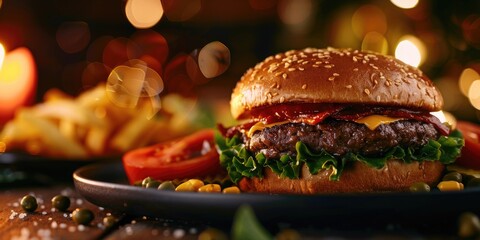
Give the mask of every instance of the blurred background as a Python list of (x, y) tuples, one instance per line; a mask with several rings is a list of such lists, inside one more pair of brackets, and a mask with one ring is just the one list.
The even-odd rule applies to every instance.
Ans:
[[(275, 0), (243, 0), (233, 1), (211, 0), (93, 0), (74, 1), (0, 0), (0, 42), (5, 50), (5, 56), (20, 48), (27, 48), (33, 57), (36, 79), (36, 83), (31, 83), (34, 92), (30, 100), (20, 104), (32, 104), (44, 101), (46, 93), (53, 88), (57, 89), (71, 96), (76, 96), (105, 82), (118, 93), (123, 89), (120, 75), (125, 76), (128, 68), (117, 68), (121, 66), (133, 67), (139, 64), (150, 72), (150, 88), (140, 87), (139, 94), (144, 97), (177, 93), (183, 96), (216, 101), (227, 101), (236, 82), (245, 71), (269, 55), (288, 50), (309, 47), (323, 48), (328, 46), (369, 50), (391, 55), (420, 68), (434, 81), (444, 96), (445, 110), (463, 120), (480, 123), (480, 1), (388, 0), (353, 1)], [(7, 100), (2, 100), (1, 73), (0, 74), (0, 105), (8, 105)], [(122, 94), (118, 102), (125, 104)], [(221, 113), (228, 114), (228, 109)]]

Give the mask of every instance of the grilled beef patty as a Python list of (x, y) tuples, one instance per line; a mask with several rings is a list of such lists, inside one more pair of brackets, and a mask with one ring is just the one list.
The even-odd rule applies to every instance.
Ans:
[(365, 125), (349, 121), (333, 120), (328, 120), (316, 125), (310, 125), (302, 123), (290, 123), (278, 125), (255, 132), (251, 138), (243, 135), (244, 141), (250, 151), (257, 153), (261, 152), (268, 158), (278, 158), (283, 155), (287, 154), (292, 156), (296, 155), (295, 145), (297, 141), (301, 141), (314, 151), (320, 151), (323, 149), (327, 152), (335, 156), (342, 156), (349, 152), (359, 153), (365, 156), (380, 156), (395, 146), (409, 147), (417, 149), (426, 144), (431, 139), (437, 139), (440, 135), (433, 125), (428, 123), (412, 120), (402, 120), (391, 123), (378, 126), (375, 130), (371, 130)]

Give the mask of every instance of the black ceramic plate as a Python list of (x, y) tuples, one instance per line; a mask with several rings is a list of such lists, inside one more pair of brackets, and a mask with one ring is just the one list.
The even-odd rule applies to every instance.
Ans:
[(361, 224), (369, 225), (378, 222), (423, 224), (441, 222), (447, 220), (451, 223), (460, 213), (467, 211), (480, 212), (480, 189), (470, 189), (454, 192), (404, 193), (352, 194), (322, 195), (303, 196), (299, 195), (279, 195), (257, 194), (222, 194), (160, 191), (155, 189), (148, 189), (128, 185), (125, 173), (121, 163), (89, 165), (74, 172), (74, 182), (78, 192), (92, 203), (109, 209), (123, 212), (129, 215), (202, 221), (230, 223), (238, 207), (245, 203), (251, 206), (260, 220), (266, 222), (270, 221), (290, 223), (307, 223), (330, 224), (334, 223)]
[[(31, 181), (47, 183), (49, 182), (61, 180), (71, 181), (71, 178), (74, 171), (81, 167), (102, 161), (113, 161), (114, 159), (118, 161), (118, 158), (108, 157), (103, 158), (95, 157), (97, 158), (79, 159), (55, 158), (33, 155), (17, 152), (8, 152), (6, 153), (0, 153), (0, 184), (22, 179), (22, 177), (27, 178), (26, 181), (32, 183)], [(18, 176), (18, 179), (7, 180), (7, 176), (12, 174)]]

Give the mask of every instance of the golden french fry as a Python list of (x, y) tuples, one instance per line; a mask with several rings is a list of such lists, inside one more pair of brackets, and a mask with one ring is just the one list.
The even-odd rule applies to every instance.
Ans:
[(98, 156), (104, 154), (106, 150), (108, 138), (110, 134), (110, 130), (108, 127), (102, 128), (95, 127), (88, 130), (85, 140), (85, 144), (88, 150), (93, 154)]
[(39, 104), (32, 108), (33, 114), (38, 117), (43, 118), (51, 118), (64, 119), (69, 120), (79, 125), (89, 125), (102, 126), (103, 122), (96, 117), (93, 112), (76, 104), (75, 101), (69, 100), (59, 100), (52, 102)]
[(73, 140), (77, 139), (76, 128), (76, 126), (73, 121), (66, 119), (59, 119), (58, 126), (58, 128), (61, 134), (64, 136)]
[(80, 158), (86, 158), (88, 155), (87, 151), (78, 143), (68, 138), (61, 134), (57, 127), (51, 122), (45, 119), (37, 117), (31, 111), (26, 109), (20, 111), (18, 115), (19, 120), (24, 124), (28, 124), (30, 126), (29, 130), (30, 130), (32, 134), (36, 134), (42, 139), (46, 146), (59, 152), (63, 157)]
[(122, 152), (138, 147), (143, 146), (150, 140), (152, 134), (159, 134), (152, 128), (156, 125), (152, 123), (154, 122), (148, 119), (144, 115), (140, 114), (135, 117), (129, 122), (123, 126), (111, 140), (111, 146), (112, 148)]
[(54, 88), (52, 89), (50, 89), (45, 93), (43, 98), (45, 102), (53, 101), (57, 100), (68, 99), (72, 99), (72, 96), (71, 96), (64, 92), (58, 89)]

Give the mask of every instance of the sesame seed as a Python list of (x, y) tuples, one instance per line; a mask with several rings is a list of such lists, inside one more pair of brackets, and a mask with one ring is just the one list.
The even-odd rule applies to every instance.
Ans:
[(370, 95), (370, 90), (368, 89), (364, 89), (364, 92), (368, 95)]
[(377, 102), (380, 102), (381, 98), (380, 96), (377, 96), (376, 99)]
[(349, 89), (352, 88), (352, 85), (346, 85), (348, 86), (344, 86)]
[(283, 73), (282, 76), (283, 79), (286, 79), (287, 78), (287, 74), (285, 73)]
[(288, 71), (292, 72), (290, 71), (295, 71), (297, 69), (293, 68), (288, 68)]
[(285, 100), (286, 99), (282, 96), (280, 99), (280, 103), (283, 103)]
[(315, 67), (313, 68), (318, 68), (320, 66), (315, 64), (311, 66)]
[(301, 71), (304, 71), (304, 68), (301, 67), (297, 68)]
[(353, 71), (358, 71), (358, 68), (354, 68)]
[(353, 58), (352, 58), (354, 62), (357, 62), (358, 60), (354, 55)]
[(336, 77), (340, 75), (337, 73), (333, 73), (333, 77), (334, 76)]
[(329, 77), (328, 80), (330, 81), (332, 81), (336, 78), (334, 77)]
[(332, 65), (326, 65), (323, 67), (328, 68), (332, 68)]
[(302, 87), (302, 89), (306, 89), (307, 88), (307, 84), (303, 84)]

